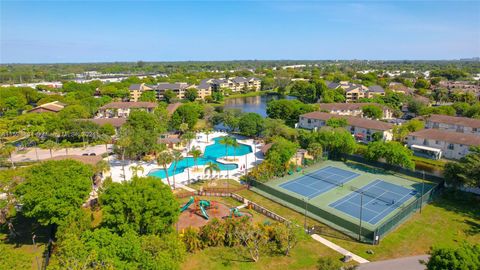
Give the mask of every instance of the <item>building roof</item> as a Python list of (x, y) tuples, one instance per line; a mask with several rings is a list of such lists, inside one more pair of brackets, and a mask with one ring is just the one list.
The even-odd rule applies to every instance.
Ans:
[(45, 161), (56, 160), (61, 160), (70, 159), (78, 161), (85, 164), (92, 165), (94, 166), (102, 160), (102, 156), (101, 155), (91, 156), (71, 155), (63, 155), (61, 156), (56, 156), (51, 158), (45, 159)]
[(429, 121), (448, 124), (456, 125), (460, 125), (473, 128), (480, 128), (480, 119), (476, 119), (464, 117), (457, 117), (445, 115), (433, 114), (426, 118), (428, 122)]
[(183, 82), (179, 82), (175, 83), (158, 83), (157, 85), (153, 86), (156, 90), (171, 90), (184, 89), (188, 87), (188, 84)]
[(141, 88), (142, 84), (132, 84), (131, 86), (130, 84), (129, 90), (141, 90)]
[(168, 104), (167, 108), (166, 108), (168, 112), (170, 115), (174, 113), (178, 108), (179, 107), (183, 104), (178, 102), (176, 103)]
[(374, 105), (379, 107), (383, 109), (388, 109), (388, 107), (375, 103), (319, 103), (321, 111), (322, 110), (326, 110), (330, 111), (337, 110), (361, 110), (363, 106), (370, 105)]
[(301, 117), (326, 121), (331, 118), (342, 118), (346, 119), (349, 125), (357, 127), (378, 130), (389, 130), (393, 128), (392, 124), (380, 121), (357, 117), (349, 116), (342, 116), (335, 114), (326, 113), (317, 111), (313, 112), (301, 115)]
[(38, 106), (28, 111), (29, 112), (33, 112), (40, 109), (43, 109), (54, 112), (58, 112), (62, 110), (66, 105), (58, 101), (54, 101), (52, 102), (46, 103)]
[(114, 127), (118, 128), (125, 124), (127, 120), (126, 118), (98, 118), (96, 119), (85, 119), (87, 120), (101, 126), (108, 124), (110, 124)]
[(213, 80), (209, 79), (205, 79), (200, 82), (200, 84), (195, 88), (200, 89), (209, 89), (211, 86), (211, 81)]
[(410, 133), (409, 136), (413, 136), (422, 138), (427, 139), (442, 141), (458, 144), (469, 145), (475, 146), (480, 144), (480, 136), (474, 135), (475, 134), (460, 133), (435, 129), (424, 129), (419, 131)]
[(244, 83), (249, 81), (244, 77), (235, 77), (231, 79), (233, 82), (238, 83)]
[(100, 109), (119, 109), (138, 108), (155, 108), (158, 106), (157, 103), (153, 102), (111, 102), (101, 107)]
[(273, 145), (273, 143), (269, 143), (264, 145), (263, 145), (260, 150), (261, 150), (261, 152), (265, 155), (268, 151)]
[(160, 138), (156, 141), (159, 143), (169, 144), (171, 143), (176, 144), (181, 142), (180, 136), (177, 134), (168, 134), (167, 136), (163, 138)]
[(368, 87), (369, 92), (372, 92), (381, 93), (386, 91), (380, 86), (378, 85), (373, 85), (373, 86)]

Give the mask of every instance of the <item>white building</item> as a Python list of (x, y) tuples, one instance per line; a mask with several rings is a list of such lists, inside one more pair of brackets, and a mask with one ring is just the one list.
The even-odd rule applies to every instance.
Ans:
[(322, 111), (328, 111), (329, 113), (341, 115), (346, 115), (360, 117), (364, 117), (362, 109), (363, 107), (369, 105), (373, 105), (378, 107), (382, 109), (383, 115), (381, 119), (393, 119), (393, 111), (389, 108), (380, 104), (372, 103), (319, 103), (320, 109)]
[(407, 145), (413, 150), (416, 155), (437, 159), (443, 156), (444, 157), (450, 159), (460, 159), (469, 153), (469, 148), (472, 146), (480, 146), (480, 136), (474, 135), (473, 134), (459, 133), (436, 129), (426, 129), (408, 134)]
[(437, 129), (452, 132), (471, 134), (475, 135), (480, 136), (480, 120), (471, 118), (463, 117), (458, 117), (442, 115), (433, 114), (425, 118), (425, 128), (430, 129)]
[(342, 118), (346, 119), (348, 124), (345, 128), (353, 135), (357, 141), (368, 143), (374, 140), (373, 134), (380, 133), (384, 141), (392, 140), (393, 136), (393, 125), (385, 122), (364, 118), (349, 116), (339, 116), (339, 115), (321, 112), (316, 111), (301, 115), (299, 119), (298, 127), (306, 129), (318, 129), (326, 126), (327, 120), (334, 118)]

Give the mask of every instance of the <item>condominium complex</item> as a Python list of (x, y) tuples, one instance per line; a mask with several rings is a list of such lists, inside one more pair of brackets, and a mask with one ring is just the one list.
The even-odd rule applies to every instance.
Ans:
[(253, 77), (246, 78), (244, 77), (235, 77), (227, 79), (223, 78), (219, 79), (205, 79), (201, 81), (199, 85), (190, 85), (184, 82), (170, 83), (159, 83), (155, 85), (137, 84), (133, 84), (129, 87), (130, 95), (130, 101), (137, 102), (144, 91), (155, 91), (155, 95), (158, 100), (164, 100), (164, 95), (167, 90), (173, 91), (178, 99), (184, 99), (187, 89), (192, 88), (197, 89), (198, 99), (204, 99), (212, 94), (212, 91), (220, 91), (224, 89), (229, 89), (233, 92), (248, 91), (259, 91), (261, 87), (261, 80)]
[(385, 122), (358, 117), (350, 116), (346, 115), (344, 116), (340, 116), (336, 114), (325, 113), (323, 112), (316, 111), (301, 115), (299, 119), (298, 127), (306, 129), (318, 129), (326, 126), (327, 121), (332, 118), (343, 118), (347, 120), (347, 124), (346, 129), (354, 136), (356, 140), (367, 143), (374, 140), (373, 134), (377, 133), (381, 134), (383, 140), (392, 140), (393, 136), (392, 130), (394, 125)]
[(453, 132), (469, 134), (480, 136), (480, 120), (471, 118), (463, 117), (458, 117), (443, 115), (434, 114), (425, 118), (425, 128), (430, 129), (436, 129)]
[(374, 103), (319, 103), (320, 109), (322, 111), (327, 111), (332, 114), (345, 115), (353, 116), (364, 117), (362, 108), (368, 105), (373, 105), (378, 107), (382, 109), (382, 115), (381, 119), (393, 119), (393, 111), (389, 108), (383, 105)]
[(356, 84), (345, 81), (342, 81), (338, 83), (332, 82), (326, 82), (328, 88), (332, 89), (336, 89), (340, 88), (345, 91), (346, 102), (356, 102), (363, 98), (372, 98), (377, 95), (384, 96), (386, 91), (380, 86), (376, 85), (368, 87), (360, 84)]

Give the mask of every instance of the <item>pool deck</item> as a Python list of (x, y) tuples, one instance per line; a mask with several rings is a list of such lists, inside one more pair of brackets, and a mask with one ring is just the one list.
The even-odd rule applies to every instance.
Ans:
[[(240, 156), (236, 156), (237, 161), (226, 161), (222, 158), (217, 159), (218, 162), (228, 164), (238, 164), (238, 168), (233, 170), (225, 171), (221, 171), (218, 173), (214, 173), (212, 179), (217, 178), (223, 179), (228, 178), (236, 180), (239, 180), (240, 176), (245, 174), (245, 170), (240, 168), (246, 165), (247, 170), (249, 170), (262, 162), (264, 157), (260, 150), (263, 144), (259, 143), (255, 143), (253, 139), (242, 139), (238, 136), (237, 139), (238, 143), (244, 144), (250, 146), (253, 152)], [(205, 166), (200, 165), (198, 171), (190, 170), (190, 172), (187, 170), (169, 177), (172, 186), (175, 178), (175, 184), (189, 184), (188, 180), (193, 181), (203, 179), (210, 179), (210, 175), (204, 173)], [(163, 167), (158, 166), (156, 162), (132, 161), (127, 160), (125, 166), (125, 179), (129, 181), (132, 177), (132, 172), (130, 168), (137, 165), (141, 165), (144, 170), (143, 172), (139, 171), (137, 176), (147, 176), (147, 174), (153, 170), (163, 169)], [(230, 134), (223, 132), (216, 132), (209, 134), (208, 141), (205, 133), (196, 133), (196, 140), (193, 140), (190, 147), (199, 147), (203, 153), (208, 145), (214, 144), (213, 138), (226, 136)], [(114, 182), (120, 182), (124, 180), (121, 161), (117, 159), (110, 159), (110, 175)], [(184, 157), (188, 157), (186, 146), (182, 153)], [(228, 159), (233, 159), (229, 155)], [(162, 180), (166, 182), (166, 178)]]

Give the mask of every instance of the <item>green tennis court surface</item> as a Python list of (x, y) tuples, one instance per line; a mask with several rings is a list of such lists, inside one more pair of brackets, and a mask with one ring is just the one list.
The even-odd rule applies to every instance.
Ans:
[(434, 184), (422, 184), (420, 179), (408, 179), (384, 170), (365, 166), (357, 163), (332, 161), (328, 160), (307, 168), (301, 172), (264, 183), (255, 183), (254, 188), (264, 195), (278, 202), (303, 213), (306, 209), (309, 216), (351, 236), (356, 237), (360, 234), (362, 240), (371, 241), (378, 236), (382, 236), (402, 222), (409, 216), (418, 209), (419, 205), (426, 202), (420, 201), (420, 195), (428, 192), (433, 188)]

